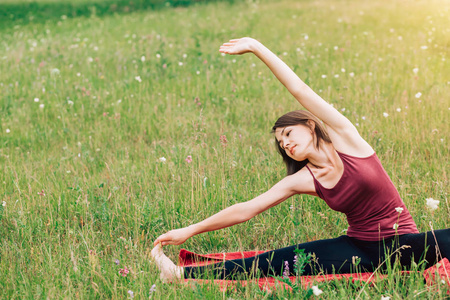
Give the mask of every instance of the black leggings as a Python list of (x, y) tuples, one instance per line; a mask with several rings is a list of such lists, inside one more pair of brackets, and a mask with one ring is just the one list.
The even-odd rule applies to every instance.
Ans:
[[(370, 272), (376, 269), (385, 270), (386, 266), (398, 259), (403, 268), (407, 269), (411, 267), (413, 261), (417, 264), (423, 263), (422, 267), (428, 267), (434, 264), (442, 258), (450, 258), (450, 228), (432, 232), (400, 235), (379, 241), (364, 241), (349, 237), (345, 235), (338, 238), (314, 241), (267, 252), (250, 258), (231, 260), (205, 266), (195, 267), (184, 267), (185, 278), (201, 278), (212, 274), (215, 278), (230, 279), (237, 277), (234, 275), (248, 275), (273, 276), (282, 275), (287, 263), (292, 274), (295, 254), (294, 249), (304, 249), (304, 252), (313, 255), (313, 259), (305, 266), (305, 270), (301, 275), (337, 274), (359, 272)], [(357, 269), (354, 263), (359, 261)]]

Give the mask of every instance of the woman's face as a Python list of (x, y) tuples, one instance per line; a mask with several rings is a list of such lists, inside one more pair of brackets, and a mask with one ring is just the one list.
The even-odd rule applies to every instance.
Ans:
[(308, 152), (314, 151), (314, 143), (313, 132), (308, 126), (304, 125), (294, 125), (291, 126), (284, 127), (275, 129), (275, 137), (281, 148), (285, 150), (286, 154), (293, 159), (297, 161), (302, 161), (308, 158)]

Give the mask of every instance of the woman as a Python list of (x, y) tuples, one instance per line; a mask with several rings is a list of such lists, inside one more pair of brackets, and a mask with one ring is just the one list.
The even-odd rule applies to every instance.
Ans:
[[(361, 270), (370, 271), (382, 266), (386, 259), (398, 257), (403, 267), (411, 266), (412, 262), (432, 264), (444, 257), (450, 257), (450, 229), (419, 233), (413, 220), (371, 146), (361, 137), (353, 124), (306, 85), (290, 68), (268, 49), (256, 40), (249, 38), (241, 38), (224, 43), (220, 48), (220, 52), (233, 55), (251, 52), (263, 61), (280, 81), (307, 111), (293, 111), (279, 118), (273, 128), (278, 148), (288, 169), (288, 175), (266, 192), (250, 201), (233, 205), (198, 223), (185, 228), (170, 231), (155, 239), (152, 255), (164, 279), (171, 280), (176, 278), (200, 276), (206, 272), (213, 272), (216, 277), (229, 278), (238, 273), (268, 275), (281, 275), (285, 265), (293, 267), (296, 247), (314, 256), (314, 260), (305, 269), (304, 275), (323, 273), (348, 273), (354, 271), (356, 256)], [(333, 209), (346, 214), (349, 225), (346, 235), (333, 239), (314, 241), (268, 252), (251, 258), (229, 261), (204, 267), (177, 267), (162, 253), (162, 245), (180, 245), (194, 235), (227, 227), (247, 221), (262, 212), (282, 202), (295, 194), (307, 194), (321, 197)], [(402, 255), (389, 255), (393, 253)]]

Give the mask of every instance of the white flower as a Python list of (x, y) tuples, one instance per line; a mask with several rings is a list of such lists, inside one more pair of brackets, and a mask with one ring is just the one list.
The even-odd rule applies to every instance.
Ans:
[(199, 75), (200, 73), (200, 71), (196, 71), (196, 74)]
[(34, 98), (34, 102), (39, 102), (39, 98)]
[(420, 47), (422, 48), (420, 49), (424, 50), (428, 49), (428, 46), (425, 45)]
[(417, 74), (419, 72), (419, 68), (414, 68), (413, 70), (414, 74)]
[(354, 75), (354, 72), (353, 72), (349, 73), (350, 78), (351, 77), (354, 77), (355, 73)]
[(135, 79), (136, 80), (139, 82), (142, 82), (142, 80), (140, 76), (136, 76)]
[(6, 133), (10, 133), (10, 129), (8, 127), (6, 130)]
[(426, 201), (426, 205), (427, 205), (429, 209), (434, 210), (436, 210), (437, 209), (440, 202), (439, 200), (436, 200), (432, 198), (427, 198)]
[(320, 77), (324, 78), (327, 78), (327, 75), (323, 75)]
[(39, 106), (42, 110), (44, 108), (44, 104), (40, 104)]
[(60, 70), (56, 68), (55, 68), (51, 70), (51, 76), (55, 77), (60, 75)]
[(383, 111), (383, 116), (386, 117), (390, 116), (389, 115), (388, 113), (384, 112)]
[(347, 71), (343, 68), (341, 68), (341, 72), (345, 73), (343, 72)]
[(364, 116), (362, 116), (362, 120), (366, 120), (366, 117)]
[(141, 59), (142, 62), (145, 62), (146, 59), (145, 56), (142, 56)]
[(307, 36), (306, 34), (304, 37), (305, 40), (308, 40), (309, 38), (308, 34)]
[(129, 289), (127, 293), (130, 295), (130, 298), (134, 298), (134, 292), (130, 290)]
[(87, 59), (89, 63), (93, 62), (93, 58), (92, 57), (88, 57), (88, 59)]
[(2, 201), (2, 206), (5, 207), (6, 207), (6, 202), (4, 201)]
[(183, 58), (187, 58), (187, 54), (183, 54), (182, 58), (183, 56)]
[(319, 286), (312, 286), (312, 290), (314, 295), (317, 296), (318, 296), (324, 292), (317, 287)]
[(396, 212), (401, 213), (402, 213), (404, 209), (401, 207), (397, 207), (395, 208)]
[(183, 66), (183, 62), (178, 62), (179, 67), (180, 66)]
[(397, 108), (396, 110), (397, 112), (401, 112), (401, 108)]
[(422, 94), (420, 93), (422, 92), (418, 92), (415, 96), (416, 98), (420, 98)]
[(394, 223), (393, 228), (395, 230), (397, 230), (399, 226), (397, 223)]
[(161, 56), (158, 52), (156, 55), (156, 59), (157, 57), (158, 59), (162, 57)]
[(385, 296), (381, 296), (381, 300), (390, 300), (390, 297), (389, 296), (383, 297)]
[(166, 162), (166, 158), (164, 157), (160, 157), (159, 160), (160, 162), (165, 163)]
[(73, 106), (74, 102), (70, 100), (68, 100), (67, 103), (72, 106)]

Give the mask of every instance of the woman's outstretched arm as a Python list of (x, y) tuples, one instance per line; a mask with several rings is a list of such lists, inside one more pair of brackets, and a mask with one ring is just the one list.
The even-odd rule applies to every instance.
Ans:
[(235, 225), (246, 221), (252, 218), (258, 214), (282, 202), (294, 194), (303, 193), (307, 193), (311, 194), (315, 193), (314, 184), (310, 175), (305, 173), (308, 172), (304, 170), (286, 177), (279, 182), (266, 192), (251, 200), (233, 205), (202, 221), (191, 226), (170, 231), (158, 237), (154, 242), (155, 246), (161, 242), (163, 246), (168, 244), (177, 245), (184, 243), (189, 238), (200, 233), (217, 230)]
[(266, 64), (276, 77), (282, 83), (301, 105), (320, 119), (326, 124), (329, 131), (330, 137), (336, 149), (351, 154), (370, 155), (373, 151), (371, 147), (362, 139), (354, 125), (344, 116), (318, 95), (297, 76), (284, 62), (261, 43), (251, 38), (242, 38), (240, 39), (235, 39), (223, 44), (220, 48), (220, 52), (234, 55), (235, 54), (253, 53)]

